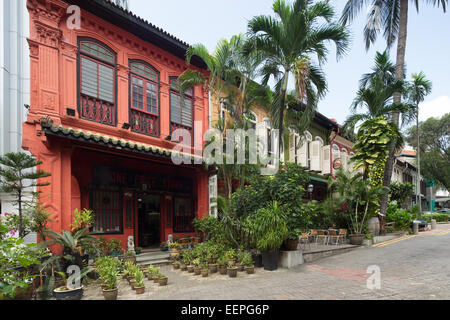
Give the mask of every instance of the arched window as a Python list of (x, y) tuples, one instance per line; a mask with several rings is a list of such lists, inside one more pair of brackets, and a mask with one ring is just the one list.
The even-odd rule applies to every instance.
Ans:
[(81, 118), (109, 125), (116, 125), (116, 55), (110, 48), (94, 39), (84, 38), (78, 39), (79, 51), (79, 79), (78, 83), (79, 87), (79, 113)]
[(307, 141), (310, 142), (313, 140), (312, 134), (308, 131), (307, 132), (306, 130), (304, 135)]
[(339, 151), (340, 150), (338, 145), (337, 144), (333, 144), (332, 147), (333, 150), (335, 151)]
[(250, 123), (251, 128), (255, 129), (258, 121), (258, 117), (257, 116), (253, 111), (249, 110), (245, 116), (246, 118)]
[(186, 90), (183, 99), (179, 93), (177, 77), (170, 77), (169, 81), (170, 85), (170, 131), (171, 133), (177, 129), (184, 129), (189, 131), (191, 135), (191, 142), (187, 144), (192, 145), (193, 139), (193, 110), (194, 102), (193, 104), (194, 93), (193, 89)]
[(324, 144), (324, 142), (322, 138), (318, 136), (316, 136), (314, 140), (317, 141), (319, 141), (321, 144), (322, 147)]
[(130, 122), (132, 131), (133, 131), (153, 136), (159, 136), (159, 72), (152, 66), (145, 62), (137, 60), (130, 60), (130, 67)]

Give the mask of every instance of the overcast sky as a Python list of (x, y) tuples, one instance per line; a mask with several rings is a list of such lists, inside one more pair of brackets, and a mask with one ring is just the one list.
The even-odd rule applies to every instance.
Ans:
[[(202, 43), (212, 52), (220, 38), (230, 39), (233, 35), (247, 32), (247, 22), (254, 16), (262, 14), (269, 15), (273, 14), (272, 7), (273, 0), (166, 0), (162, 1), (150, 0), (130, 0), (130, 8), (134, 13), (182, 40), (190, 44)], [(410, 6), (407, 47), (406, 51), (407, 73), (409, 80), (412, 73), (423, 71), (433, 83), (433, 91), (420, 107), (420, 120), (438, 116), (450, 111), (450, 13), (443, 13), (441, 8), (435, 8), (422, 4), (419, 14)], [(330, 118), (336, 118), (341, 125), (349, 114), (349, 107), (355, 96), (361, 74), (371, 71), (376, 51), (383, 51), (386, 43), (382, 37), (369, 51), (365, 50), (362, 33), (365, 17), (365, 10), (350, 27), (352, 40), (350, 48), (346, 56), (336, 61), (334, 45), (330, 43), (330, 54), (327, 62), (323, 67), (326, 74), (329, 90), (325, 98), (319, 103), (318, 111)], [(330, 0), (339, 17), (346, 1), (342, 0)], [(391, 48), (391, 59), (395, 62), (396, 47)]]

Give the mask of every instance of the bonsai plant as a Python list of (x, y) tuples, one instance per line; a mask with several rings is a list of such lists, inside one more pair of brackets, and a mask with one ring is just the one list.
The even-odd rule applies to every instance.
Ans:
[(249, 218), (249, 223), (251, 230), (257, 241), (257, 247), (262, 253), (263, 264), (265, 270), (276, 270), (278, 267), (278, 251), (281, 245), (286, 238), (288, 233), (287, 222), (286, 216), (283, 212), (282, 207), (278, 205), (278, 202), (274, 201), (267, 206), (258, 210), (254, 215)]
[(83, 269), (80, 274), (79, 280), (80, 282), (80, 286), (75, 286), (75, 287), (71, 284), (67, 283), (67, 277), (65, 272), (57, 272), (62, 278), (65, 284), (61, 286), (54, 289), (54, 293), (57, 300), (81, 300), (83, 293), (83, 287), (81, 283), (83, 279), (92, 269), (88, 267)]
[(140, 270), (138, 269), (135, 274), (135, 279), (136, 283), (135, 286), (136, 294), (143, 294), (145, 291), (145, 285), (143, 280), (144, 278), (144, 273)]

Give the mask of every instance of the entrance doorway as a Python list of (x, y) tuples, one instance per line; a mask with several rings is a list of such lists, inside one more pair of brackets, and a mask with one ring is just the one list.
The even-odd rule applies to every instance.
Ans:
[(139, 246), (143, 248), (156, 248), (160, 246), (160, 235), (161, 217), (161, 199), (160, 195), (150, 194), (143, 194), (138, 200), (138, 230)]

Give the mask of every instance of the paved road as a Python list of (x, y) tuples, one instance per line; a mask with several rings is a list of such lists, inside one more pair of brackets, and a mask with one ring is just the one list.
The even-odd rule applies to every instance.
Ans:
[[(142, 295), (135, 295), (124, 281), (119, 286), (119, 299), (186, 299), (190, 300), (213, 299), (230, 299), (234, 300), (247, 299), (365, 299), (450, 299), (450, 225), (439, 225), (439, 230), (432, 232), (422, 233), (418, 236), (408, 236), (388, 242), (381, 246), (359, 248), (350, 252), (302, 265), (292, 270), (282, 269), (270, 272), (259, 268), (254, 275), (239, 273), (237, 278), (233, 279), (215, 274), (207, 278), (203, 278), (179, 271), (172, 271), (170, 266), (162, 268), (163, 273), (169, 274), (169, 286), (159, 287), (149, 282), (146, 293)], [(371, 275), (366, 272), (371, 264), (380, 267), (381, 289), (367, 289), (367, 278)], [(85, 294), (85, 299), (102, 298), (99, 288), (90, 289)]]

